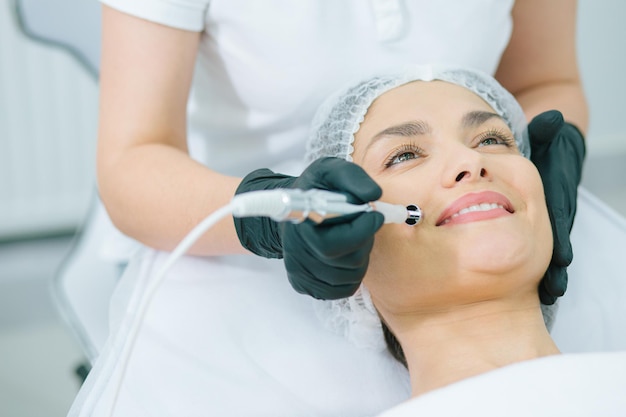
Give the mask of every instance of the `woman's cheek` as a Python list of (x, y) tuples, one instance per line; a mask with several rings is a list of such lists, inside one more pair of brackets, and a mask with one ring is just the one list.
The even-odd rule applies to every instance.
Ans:
[(553, 239), (552, 228), (548, 212), (542, 180), (540, 175), (535, 165), (528, 160), (525, 160), (525, 164), (516, 177), (521, 182), (520, 187), (526, 190), (524, 197), (529, 211), (529, 215), (534, 225), (534, 240), (538, 246), (536, 249), (539, 256), (537, 260), (537, 265), (545, 265), (546, 269), (551, 259), (553, 244)]

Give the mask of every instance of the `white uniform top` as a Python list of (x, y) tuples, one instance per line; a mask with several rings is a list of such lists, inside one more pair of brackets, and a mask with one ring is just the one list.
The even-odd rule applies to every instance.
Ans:
[[(251, 416), (371, 416), (408, 398), (409, 393), (407, 373), (385, 352), (359, 350), (339, 336), (326, 331), (314, 314), (314, 301), (291, 290), (280, 261), (244, 256), (199, 259), (187, 256), (176, 263), (152, 300), (123, 375), (120, 357), (132, 323), (137, 320), (134, 308), (166, 254), (146, 249), (132, 260), (112, 305), (113, 320), (110, 339), (72, 407), (70, 415), (93, 416), (107, 415), (112, 403), (115, 416)], [(419, 63), (438, 63), (471, 67), (493, 74), (510, 36), (512, 0), (403, 1), (397, 0), (304, 0), (292, 1), (270, 0), (153, 0), (102, 0), (109, 6), (159, 23), (193, 31), (203, 31), (189, 105), (189, 136), (192, 155), (217, 171), (239, 176), (265, 166), (289, 174), (299, 173), (310, 121), (318, 105), (333, 91), (360, 78), (390, 68)]]
[(438, 63), (472, 67), (493, 74), (510, 36), (512, 0), (468, 0), (460, 1), (340, 0), (259, 1), (255, 0), (102, 0), (107, 4), (134, 15), (179, 28), (203, 32), (189, 107), (189, 135), (194, 145), (203, 147), (195, 155), (213, 169), (224, 173), (244, 175), (255, 168), (273, 166), (289, 157), (301, 161), (310, 121), (319, 103), (339, 87), (371, 74), (411, 63)]

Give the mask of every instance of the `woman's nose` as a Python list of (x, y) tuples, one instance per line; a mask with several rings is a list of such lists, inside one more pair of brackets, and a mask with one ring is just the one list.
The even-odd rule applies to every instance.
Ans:
[[(458, 173), (455, 179), (455, 182), (460, 182), (464, 180), (470, 180), (472, 176), (475, 176), (476, 174), (469, 170), (465, 170), (459, 173)], [(486, 177), (487, 173), (485, 168), (480, 168), (478, 171), (478, 176), (481, 177)]]
[(451, 187), (464, 183), (482, 180), (489, 178), (489, 172), (485, 163), (486, 162), (482, 154), (473, 149), (469, 149), (463, 146), (459, 146), (452, 149), (448, 150), (448, 159), (443, 177), (444, 186)]

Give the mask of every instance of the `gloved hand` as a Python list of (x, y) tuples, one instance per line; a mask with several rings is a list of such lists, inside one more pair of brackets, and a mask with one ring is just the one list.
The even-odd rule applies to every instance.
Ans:
[(582, 167), (586, 151), (583, 134), (573, 125), (564, 121), (560, 111), (552, 110), (540, 114), (531, 121), (528, 127), (531, 150), (531, 159), (538, 169), (542, 179), (554, 238), (553, 255), (548, 269), (539, 286), (540, 299), (543, 304), (550, 305), (554, 304), (557, 298), (563, 295), (566, 291), (568, 279), (566, 267), (572, 262), (573, 254), (570, 239), (570, 233), (576, 212), (577, 188), (581, 181)]
[[(287, 222), (278, 223), (266, 217), (254, 217), (234, 218), (237, 234), (243, 246), (255, 254), (268, 258), (283, 258), (290, 282), (296, 291), (321, 299), (337, 299), (352, 295), (358, 288), (367, 269), (375, 232), (381, 227), (385, 217), (377, 211), (333, 218), (318, 225), (308, 220), (298, 224)], [(246, 176), (236, 190), (236, 194), (258, 190), (281, 188), (295, 188), (306, 190), (314, 188), (340, 192), (347, 196), (350, 203), (361, 204), (379, 199), (382, 193), (380, 188), (360, 166), (338, 158), (323, 158), (313, 162), (298, 178), (275, 173), (267, 169), (256, 170)]]

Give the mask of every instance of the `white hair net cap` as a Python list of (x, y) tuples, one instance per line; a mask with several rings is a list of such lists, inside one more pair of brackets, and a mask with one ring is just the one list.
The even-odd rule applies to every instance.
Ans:
[(462, 68), (428, 65), (430, 66), (411, 66), (397, 72), (374, 76), (343, 89), (332, 95), (322, 104), (315, 115), (307, 144), (305, 160), (309, 163), (319, 158), (330, 156), (352, 161), (354, 135), (358, 130), (368, 109), (375, 99), (389, 90), (414, 81), (444, 81), (464, 87), (478, 95), (494, 109), (506, 122), (511, 129), (521, 153), (526, 157), (530, 157), (530, 147), (528, 142), (526, 119), (522, 109), (514, 97), (491, 76), (480, 71)]
[[(305, 159), (307, 163), (323, 157), (338, 157), (352, 162), (354, 135), (359, 129), (369, 108), (375, 99), (389, 90), (414, 81), (444, 81), (467, 88), (479, 96), (492, 107), (495, 112), (503, 118), (511, 130), (522, 155), (529, 158), (530, 152), (525, 114), (516, 99), (491, 76), (480, 71), (463, 68), (430, 65), (409, 67), (397, 72), (374, 76), (345, 88), (330, 96), (320, 107), (315, 115), (307, 144)], [(314, 300), (317, 315), (327, 328), (344, 336), (359, 348), (382, 350), (386, 348), (379, 317), (366, 287), (362, 285), (354, 295), (345, 299), (323, 301)], [(549, 306), (541, 305), (547, 329), (551, 330), (559, 303)]]

